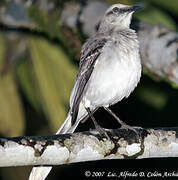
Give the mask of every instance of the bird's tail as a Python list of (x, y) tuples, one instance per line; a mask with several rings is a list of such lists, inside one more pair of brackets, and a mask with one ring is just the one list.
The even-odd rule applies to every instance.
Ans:
[[(72, 118), (70, 112), (68, 113), (67, 117), (63, 123), (58, 130), (56, 134), (62, 134), (69, 133), (73, 133), (77, 127), (80, 121), (87, 116), (87, 112), (86, 112), (85, 108), (80, 106), (80, 107), (77, 119), (75, 124), (72, 126), (71, 120)], [(50, 166), (42, 166), (40, 167), (33, 167), (29, 177), (29, 180), (45, 180), (45, 179), (51, 170), (53, 168)]]
[[(50, 166), (43, 166), (41, 167), (33, 167), (29, 177), (29, 180), (45, 180), (45, 179), (51, 170), (53, 168)], [(69, 112), (67, 116), (67, 117), (63, 123), (58, 130), (56, 134), (62, 134), (67, 133), (70, 128), (71, 128), (71, 116)]]
[(60, 127), (56, 133), (57, 134), (61, 134), (70, 133), (67, 131), (69, 131), (72, 125), (71, 120), (72, 118), (70, 112), (69, 112), (66, 119), (65, 120)]

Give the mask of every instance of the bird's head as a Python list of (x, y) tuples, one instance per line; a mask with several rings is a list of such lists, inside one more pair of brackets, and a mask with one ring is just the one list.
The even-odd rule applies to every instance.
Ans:
[[(113, 27), (117, 26), (121, 28), (129, 28), (132, 16), (133, 13), (137, 10), (141, 9), (141, 6), (131, 6), (120, 4), (115, 4), (113, 5), (106, 10), (108, 11), (106, 11), (102, 21), (101, 20), (101, 25)], [(103, 28), (105, 28), (104, 26)]]

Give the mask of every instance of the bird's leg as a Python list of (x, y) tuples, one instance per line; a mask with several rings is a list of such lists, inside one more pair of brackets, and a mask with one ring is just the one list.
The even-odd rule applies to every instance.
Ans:
[(128, 129), (132, 130), (136, 133), (138, 133), (136, 130), (136, 128), (140, 128), (141, 127), (136, 127), (128, 125), (124, 122), (121, 120), (120, 119), (116, 114), (107, 107), (104, 107), (104, 109), (108, 112), (118, 121), (121, 126), (121, 129), (127, 129), (128, 131)]
[(109, 111), (109, 115), (110, 114), (118, 121), (121, 126), (125, 125), (124, 126), (127, 124), (125, 123), (121, 120), (120, 119), (116, 114), (107, 107), (104, 107), (104, 108), (108, 113)]
[[(89, 117), (89, 113), (87, 116), (83, 118), (81, 122), (83, 123), (86, 122), (86, 121)], [(95, 112), (96, 111), (97, 111), (99, 107), (98, 107), (96, 108), (91, 112), (92, 111), (90, 111), (93, 115)]]
[(86, 108), (87, 111), (94, 124), (95, 128), (100, 134), (104, 134), (107, 138), (108, 139), (110, 140), (109, 135), (108, 137), (106, 130), (105, 132), (104, 128), (101, 127), (96, 121), (94, 117), (92, 111), (91, 113), (90, 108)]

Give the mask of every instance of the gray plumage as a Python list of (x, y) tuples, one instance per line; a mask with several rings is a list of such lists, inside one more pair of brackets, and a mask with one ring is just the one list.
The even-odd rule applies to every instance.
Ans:
[(102, 20), (97, 33), (93, 37), (89, 38), (82, 48), (79, 69), (70, 98), (70, 109), (67, 120), (63, 124), (58, 132), (73, 132), (77, 126), (80, 121), (88, 114), (85, 108), (90, 108), (91, 112), (92, 111), (99, 107), (107, 107), (120, 101), (125, 97), (128, 97), (134, 89), (138, 83), (141, 75), (141, 66), (139, 52), (139, 45), (137, 40), (137, 36), (134, 30), (129, 28), (130, 23), (132, 14), (137, 7), (133, 8), (133, 7), (118, 4), (110, 7), (106, 12)]
[[(141, 67), (139, 51), (139, 45), (135, 31), (129, 28), (133, 12), (138, 9), (138, 5), (133, 7), (120, 4), (114, 4), (106, 12), (101, 22), (97, 33), (87, 40), (87, 41), (82, 48), (79, 69), (70, 98), (70, 109), (66, 119), (59, 129), (57, 133), (73, 133), (80, 121), (84, 119), (88, 114), (85, 108), (89, 108), (92, 112), (99, 107), (107, 107), (120, 101), (124, 98), (129, 96), (139, 82), (141, 74)], [(31, 179), (40, 180), (44, 179), (50, 170), (51, 166), (48, 169), (42, 168), (35, 168), (32, 172)], [(39, 179), (36, 178), (38, 175)]]

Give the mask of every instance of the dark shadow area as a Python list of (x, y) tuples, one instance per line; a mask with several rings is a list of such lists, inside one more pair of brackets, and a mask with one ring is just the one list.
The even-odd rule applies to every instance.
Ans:
[[(56, 167), (55, 166), (49, 176), (49, 180), (51, 179), (55, 180), (59, 179), (64, 180), (62, 179), (68, 178), (75, 177), (83, 179), (88, 179), (86, 178), (93, 179), (110, 179), (109, 175), (113, 174), (113, 173), (119, 176), (120, 175), (121, 176), (121, 173), (138, 173), (142, 172), (145, 174), (145, 178), (146, 178), (150, 179), (150, 176), (152, 176), (151, 179), (157, 178), (159, 178), (153, 176), (154, 174), (158, 176), (160, 174), (164, 175), (166, 172), (170, 173), (175, 171), (176, 173), (177, 167), (176, 169), (174, 165), (178, 162), (178, 158), (153, 158), (149, 159), (144, 159), (136, 160), (130, 159), (124, 160), (126, 159), (118, 160), (103, 160), (94, 162), (94, 161), (82, 163), (73, 164)], [(86, 171), (91, 173), (88, 178), (86, 175)], [(167, 162), (169, 161), (173, 162), (172, 163), (171, 167)], [(138, 179), (140, 175), (139, 174), (134, 178)], [(123, 177), (118, 178), (121, 179), (125, 179)], [(126, 177), (125, 180), (130, 178)], [(100, 175), (103, 174), (103, 177)], [(119, 177), (115, 177), (116, 179)], [(133, 177), (129, 177), (132, 179)], [(55, 173), (57, 172), (58, 174)], [(55, 179), (54, 178), (55, 175)]]

